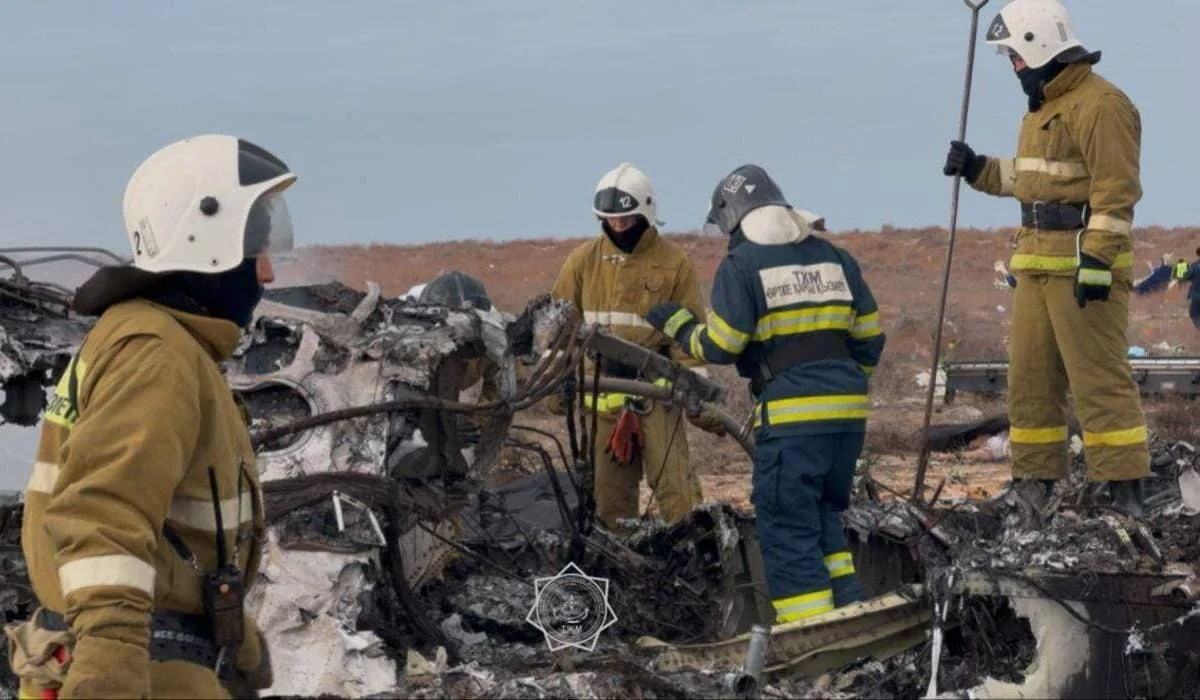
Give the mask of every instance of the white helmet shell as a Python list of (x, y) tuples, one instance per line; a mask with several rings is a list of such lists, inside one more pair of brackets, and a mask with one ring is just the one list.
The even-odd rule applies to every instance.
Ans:
[(596, 187), (594, 198), (593, 210), (596, 215), (604, 218), (637, 215), (643, 216), (652, 225), (661, 225), (656, 216), (657, 202), (651, 180), (631, 163), (624, 162), (608, 172), (602, 177)]
[(237, 267), (247, 257), (289, 251), (292, 247), (291, 220), (281, 193), (297, 179), (280, 159), (255, 144), (227, 135), (202, 135), (175, 141), (152, 154), (137, 167), (125, 189), (123, 205), (125, 226), (134, 255), (133, 266), (149, 272), (187, 271), (217, 274)]
[(999, 12), (989, 25), (985, 35), (986, 43), (996, 47), (1001, 53), (1014, 52), (1032, 69), (1040, 68), (1067, 50), (1083, 46), (1070, 29), (1066, 8), (1059, 0), (1013, 0)]

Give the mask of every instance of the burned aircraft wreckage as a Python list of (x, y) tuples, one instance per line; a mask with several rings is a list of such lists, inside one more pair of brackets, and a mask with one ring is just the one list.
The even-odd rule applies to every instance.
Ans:
[[(696, 409), (723, 399), (721, 386), (578, 322), (568, 308), (539, 297), (520, 314), (427, 306), (333, 283), (269, 290), (226, 375), (249, 406), (270, 523), (261, 576), (248, 603), (270, 645), (275, 682), (265, 696), (553, 697), (802, 696), (1084, 697), (1177, 696), (1200, 688), (1200, 580), (1200, 454), (1188, 443), (1156, 442), (1149, 517), (1135, 521), (1117, 515), (1081, 480), (1060, 484), (1053, 514), (1034, 513), (1007, 494), (991, 501), (914, 501), (889, 492), (864, 469), (857, 481), (855, 503), (845, 515), (858, 569), (872, 600), (809, 619), (771, 627), (765, 649), (751, 644), (752, 625), (772, 623), (752, 516), (721, 503), (707, 503), (673, 526), (646, 519), (626, 534), (609, 533), (591, 517), (589, 458), (596, 432), (577, 389), (637, 390)], [(111, 265), (100, 250), (0, 250), (11, 274), (0, 282), (0, 415), (8, 424), (35, 427), (47, 396), (93, 321), (69, 313), (71, 289), (29, 277), (38, 264), (72, 259)], [(614, 622), (591, 652), (548, 651), (544, 634), (528, 621), (538, 578), (552, 576), (572, 562), (589, 576), (606, 578)], [(34, 608), (20, 549), (21, 496), (14, 494), (1, 509), (0, 606), (8, 620), (23, 618)], [(570, 398), (562, 435), (521, 424), (521, 413), (556, 391)], [(605, 378), (585, 369), (584, 357), (598, 355), (639, 367), (647, 381), (667, 378), (671, 388)], [(535, 467), (515, 476), (497, 468), (504, 454), (524, 454)], [(730, 432), (752, 453), (744, 428), (730, 419)]]

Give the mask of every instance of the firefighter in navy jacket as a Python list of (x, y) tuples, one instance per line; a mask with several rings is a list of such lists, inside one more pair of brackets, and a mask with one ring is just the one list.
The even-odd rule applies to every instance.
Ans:
[(729, 254), (717, 270), (707, 324), (676, 303), (661, 303), (650, 311), (646, 320), (679, 343), (692, 356), (707, 363), (736, 364), (739, 374), (747, 378), (756, 401), (755, 423), (757, 448), (752, 492), (768, 585), (779, 623), (817, 615), (863, 599), (839, 515), (848, 505), (856, 462), (862, 450), (869, 407), (868, 378), (878, 363), (885, 342), (875, 301), (855, 259), (849, 253), (812, 233), (824, 227), (819, 216), (789, 206), (775, 182), (757, 165), (743, 165), (724, 178), (714, 190), (706, 226), (730, 237)]

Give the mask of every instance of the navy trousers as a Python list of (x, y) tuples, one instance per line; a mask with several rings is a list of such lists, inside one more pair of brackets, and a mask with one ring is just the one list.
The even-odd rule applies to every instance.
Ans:
[(838, 433), (769, 439), (758, 444), (753, 476), (752, 501), (755, 507), (757, 527), (769, 592), (776, 609), (778, 622), (785, 622), (821, 613), (865, 598), (856, 576), (840, 516), (848, 506), (856, 464), (864, 444), (864, 433)]

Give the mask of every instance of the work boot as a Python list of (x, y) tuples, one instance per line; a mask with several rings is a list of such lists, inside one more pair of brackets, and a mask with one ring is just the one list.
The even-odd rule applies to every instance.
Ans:
[(850, 574), (831, 579), (831, 585), (835, 608), (841, 608), (867, 599), (865, 592), (856, 574)]
[(1143, 518), (1146, 512), (1144, 503), (1143, 484), (1142, 479), (1115, 481), (1109, 483), (1110, 494), (1112, 499), (1112, 507), (1129, 517), (1136, 518)]

